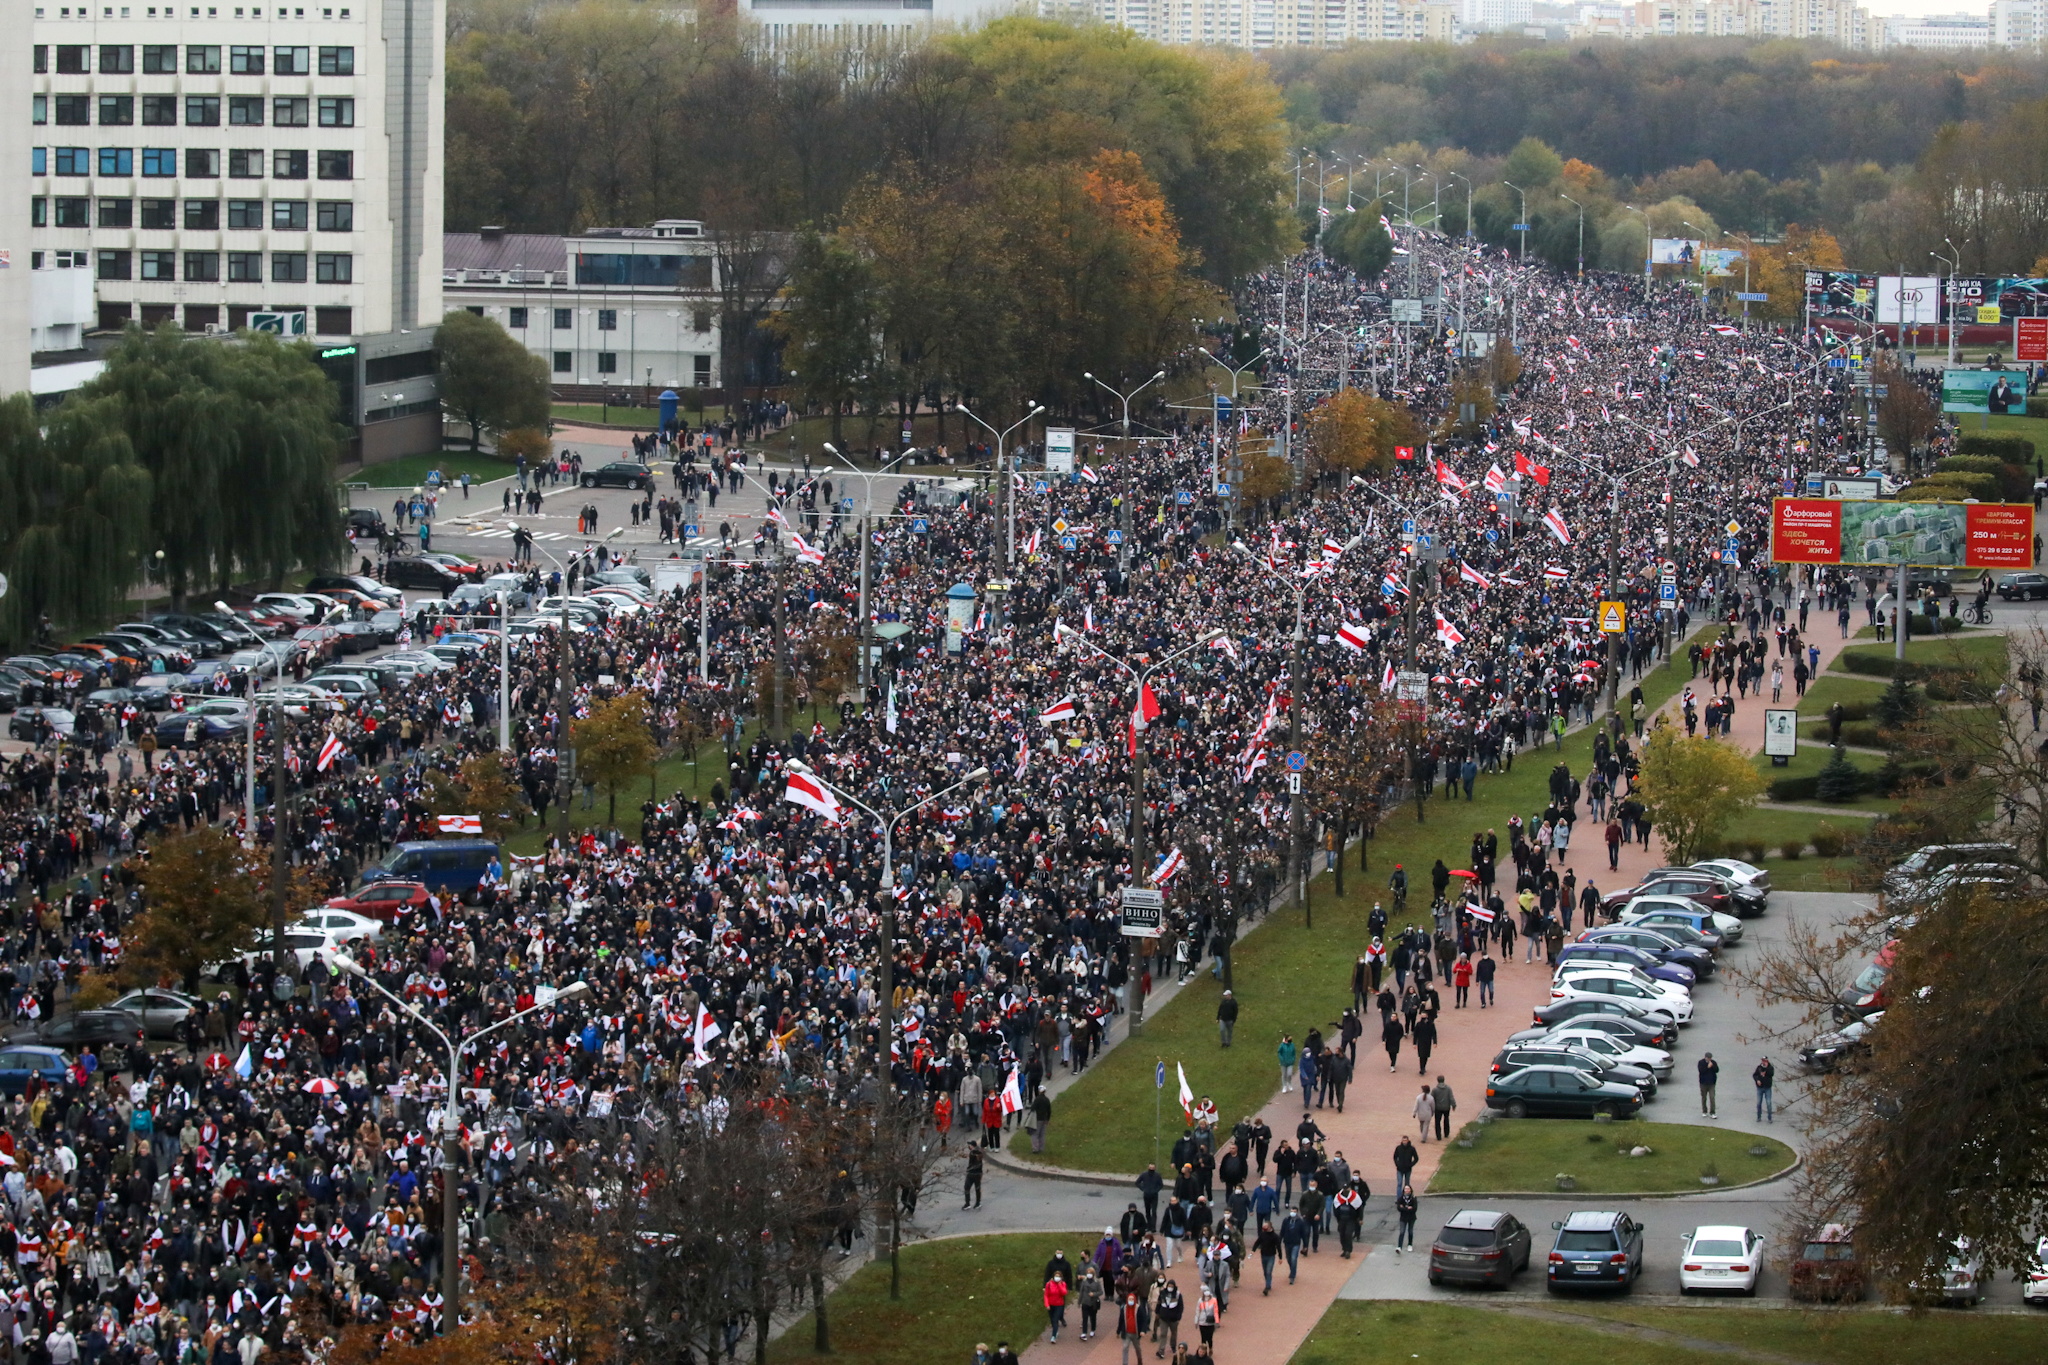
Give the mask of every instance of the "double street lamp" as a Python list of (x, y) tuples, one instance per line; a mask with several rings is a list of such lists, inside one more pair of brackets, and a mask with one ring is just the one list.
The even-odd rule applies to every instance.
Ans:
[(1004, 560), (1006, 565), (1014, 565), (1016, 546), (1016, 491), (1014, 485), (1014, 457), (1008, 445), (1010, 435), (1045, 411), (1044, 404), (1034, 402), (1030, 410), (1019, 420), (1000, 432), (989, 423), (974, 413), (963, 403), (955, 403), (957, 410), (987, 430), (996, 438), (995, 465), (1001, 495), (1005, 500), (1007, 529)]
[(1166, 378), (1166, 371), (1160, 370), (1147, 380), (1126, 392), (1112, 387), (1087, 371), (1083, 376), (1119, 400), (1121, 407), (1121, 453), (1119, 461), (1121, 491), (1120, 495), (1123, 541), (1119, 548), (1119, 566), (1127, 571), (1130, 560), (1132, 533), (1130, 427), (1130, 403), (1142, 390)]

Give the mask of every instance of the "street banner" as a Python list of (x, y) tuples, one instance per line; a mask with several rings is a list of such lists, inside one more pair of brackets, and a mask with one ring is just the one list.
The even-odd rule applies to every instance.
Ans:
[(2026, 401), (2025, 377), (2017, 372), (1950, 368), (1943, 371), (1942, 411), (1954, 413), (2003, 414), (2024, 414)]
[(1870, 566), (1896, 566), (1986, 569), (2030, 568), (2035, 510), (2028, 504), (1918, 502), (1780, 497), (1773, 503), (1772, 556), (1776, 562)]

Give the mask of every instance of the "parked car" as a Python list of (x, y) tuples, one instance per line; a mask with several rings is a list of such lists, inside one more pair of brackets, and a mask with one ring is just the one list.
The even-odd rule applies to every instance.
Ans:
[(1675, 925), (1691, 929), (1707, 947), (1716, 952), (1740, 939), (1741, 921), (1733, 917), (1706, 910), (1695, 903), (1674, 897), (1646, 897), (1630, 902), (1621, 909), (1619, 923), (1640, 924), (1654, 928)]
[(386, 533), (386, 525), (379, 511), (373, 508), (350, 508), (346, 515), (345, 522), (347, 533), (358, 538), (380, 538)]
[(1638, 924), (1628, 925), (1615, 924), (1590, 928), (1582, 932), (1576, 941), (1580, 943), (1613, 943), (1625, 945), (1660, 961), (1684, 966), (1692, 971), (1696, 980), (1706, 980), (1714, 975), (1717, 964), (1712, 953), (1698, 943), (1683, 943), (1663, 929), (1655, 929)]
[(502, 858), (498, 844), (485, 840), (450, 839), (433, 841), (411, 841), (398, 843), (389, 850), (382, 864), (365, 870), (361, 879), (363, 884), (395, 879), (417, 881), (432, 889), (473, 892), (480, 883), (491, 862)]
[(1693, 869), (1711, 872), (1739, 885), (1752, 887), (1762, 894), (1767, 902), (1771, 888), (1771, 879), (1768, 871), (1737, 859), (1727, 858), (1717, 858), (1700, 861), (1692, 865)]
[(1646, 1045), (1580, 1020), (1553, 1028), (1533, 1040), (1516, 1035), (1509, 1042), (1537, 1042), (1573, 1047), (1622, 1065), (1647, 1069), (1661, 1081), (1669, 1079), (1675, 1065), (1673, 1055), (1669, 1050)]
[(135, 1015), (121, 1009), (89, 1009), (42, 1021), (26, 1029), (15, 1031), (9, 1043), (27, 1042), (70, 1051), (139, 1042), (144, 1037), (143, 1022)]
[(418, 559), (437, 564), (454, 574), (461, 579), (472, 580), (482, 577), (483, 565), (464, 556), (442, 551), (430, 551), (419, 554)]
[(1654, 1096), (1659, 1081), (1651, 1070), (1623, 1063), (1556, 1040), (1540, 1039), (1504, 1047), (1493, 1060), (1490, 1075), (1497, 1076), (1509, 1074), (1529, 1066), (1568, 1066), (1601, 1081), (1634, 1086), (1646, 1101)]
[(182, 712), (165, 715), (154, 727), (159, 748), (197, 747), (208, 740), (242, 735), (246, 730), (247, 704), (238, 699), (218, 698), (199, 703)]
[(403, 601), (402, 592), (367, 575), (343, 574), (314, 576), (306, 585), (309, 592), (322, 593), (337, 589), (351, 590), (387, 605), (397, 605)]
[(1869, 1052), (1868, 1035), (1885, 1012), (1880, 1010), (1863, 1017), (1851, 1020), (1836, 1030), (1824, 1033), (1800, 1048), (1798, 1054), (1802, 1069), (1811, 1074), (1832, 1071)]
[(1982, 1255), (1974, 1250), (1969, 1238), (1958, 1236), (1950, 1242), (1951, 1250), (1939, 1268), (1930, 1267), (1924, 1274), (1914, 1280), (1911, 1287), (1924, 1299), (1973, 1307), (1981, 1304), (1984, 1296)]
[(324, 670), (307, 678), (309, 685), (319, 686), (344, 698), (354, 701), (366, 701), (375, 699), (382, 690), (375, 680), (355, 674)]
[(2037, 1241), (2033, 1263), (2028, 1266), (2022, 1278), (2022, 1301), (2029, 1306), (2048, 1306), (2048, 1237), (2042, 1237)]
[(1750, 917), (1763, 913), (1766, 896), (1753, 888), (1737, 886), (1718, 875), (1697, 869), (1675, 869), (1653, 874), (1632, 888), (1611, 893), (1602, 899), (1603, 908), (1612, 908), (1644, 896), (1678, 896), (1696, 901), (1706, 908), (1724, 915)]
[(1554, 1001), (1533, 1011), (1532, 1024), (1545, 1030), (1568, 1021), (1612, 1031), (1629, 1030), (1646, 1045), (1668, 1049), (1678, 1036), (1676, 1021), (1661, 1015), (1654, 1017), (1648, 1004), (1616, 997), (1590, 996), (1584, 998)]
[(366, 940), (374, 942), (381, 939), (384, 926), (377, 918), (328, 904), (303, 913), (288, 929), (304, 928), (323, 932), (328, 934), (344, 945)]
[(68, 709), (44, 706), (19, 707), (9, 716), (7, 732), (10, 739), (33, 741), (41, 740), (45, 726), (58, 737), (68, 736), (73, 733), (76, 721), (75, 714)]
[(1838, 995), (1833, 1013), (1838, 1025), (1884, 1012), (1889, 1004), (1887, 985), (1896, 956), (1897, 941), (1885, 945), (1873, 960)]
[(1594, 940), (1566, 944), (1555, 959), (1558, 963), (1592, 961), (1631, 966), (1652, 978), (1690, 989), (1698, 978), (1690, 967), (1670, 964), (1657, 957), (1628, 945), (1610, 941)]
[(593, 469), (585, 468), (579, 482), (583, 488), (594, 488), (602, 486), (623, 487), (643, 491), (651, 489), (653, 485), (653, 472), (650, 467), (631, 461), (617, 461)]
[(30, 1043), (10, 1043), (0, 1049), (0, 1093), (15, 1095), (23, 1093), (31, 1076), (38, 1076), (45, 1085), (56, 1086), (64, 1081), (72, 1064), (71, 1058), (60, 1048)]
[(1802, 1249), (1789, 1266), (1789, 1294), (1794, 1301), (1827, 1303), (1861, 1301), (1866, 1289), (1864, 1271), (1855, 1251), (1852, 1230), (1840, 1224), (1828, 1224), (1811, 1234), (1802, 1244)]
[(1602, 1081), (1573, 1067), (1546, 1064), (1527, 1066), (1518, 1071), (1488, 1079), (1486, 1104), (1513, 1118), (1538, 1117), (1590, 1118), (1602, 1112), (1618, 1119), (1633, 1118), (1644, 1103), (1640, 1090), (1633, 1085)]
[(1909, 894), (1922, 883), (1946, 867), (1959, 863), (2001, 863), (2017, 865), (2020, 861), (2016, 849), (2009, 843), (1989, 842), (1924, 846), (1885, 874), (1880, 886), (1887, 903), (1894, 897)]
[(1568, 1288), (1612, 1287), (1629, 1293), (1642, 1273), (1644, 1257), (1643, 1227), (1624, 1212), (1588, 1211), (1574, 1213), (1552, 1225), (1557, 1234), (1548, 1258), (1547, 1286), (1553, 1293)]
[(2008, 601), (2048, 598), (2048, 576), (2037, 572), (2008, 573), (2000, 577), (1996, 586), (1996, 592), (2001, 599)]
[(1754, 1297), (1767, 1251), (1764, 1238), (1749, 1227), (1730, 1225), (1711, 1225), (1693, 1229), (1682, 1241), (1680, 1276), (1681, 1294), (1729, 1290)]
[(1465, 1283), (1505, 1287), (1530, 1263), (1534, 1240), (1527, 1226), (1513, 1214), (1494, 1210), (1460, 1210), (1447, 1221), (1431, 1245), (1428, 1275), (1430, 1284)]
[(364, 886), (351, 895), (329, 899), (325, 904), (328, 908), (347, 911), (385, 923), (395, 923), (402, 915), (426, 910), (430, 893), (422, 882), (401, 880), (388, 880)]
[(1653, 1014), (1662, 1014), (1682, 1024), (1690, 1020), (1693, 1010), (1690, 995), (1668, 983), (1656, 982), (1638, 973), (1604, 964), (1583, 964), (1577, 970), (1567, 963), (1553, 979), (1552, 998), (1558, 1000), (1584, 996), (1613, 997), (1640, 1003)]
[(261, 593), (254, 599), (256, 606), (274, 615), (280, 615), (297, 620), (301, 625), (316, 624), (336, 610), (336, 603), (312, 594), (281, 593)]
[(199, 1010), (199, 1002), (182, 994), (158, 988), (131, 991), (112, 1002), (110, 1008), (127, 1012), (137, 1018), (148, 1036), (158, 1038), (174, 1038), (183, 1022)]
[(383, 570), (385, 582), (394, 587), (435, 592), (444, 597), (462, 583), (462, 577), (439, 564), (420, 557), (394, 557), (386, 562)]

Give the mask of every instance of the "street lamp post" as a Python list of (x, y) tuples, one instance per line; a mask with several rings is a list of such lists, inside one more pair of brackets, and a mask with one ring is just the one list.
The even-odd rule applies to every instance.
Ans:
[(1560, 194), (1559, 197), (1567, 202), (1572, 203), (1578, 211), (1578, 237), (1576, 279), (1583, 280), (1585, 210), (1583, 204), (1567, 195)]
[(482, 1038), (538, 1012), (552, 1009), (564, 1001), (589, 994), (589, 983), (579, 980), (553, 993), (548, 999), (466, 1036), (457, 1042), (417, 1008), (383, 986), (349, 952), (337, 950), (332, 961), (346, 973), (375, 990), (440, 1041), (448, 1053), (447, 1094), (442, 1113), (443, 1152), (442, 1157), (443, 1226), (441, 1255), (443, 1288), (443, 1335), (453, 1332), (460, 1322), (461, 1265), (460, 1195), (457, 1177), (464, 1164), (461, 1146), (460, 1056)]
[(996, 437), (995, 462), (999, 489), (1005, 501), (1007, 529), (1005, 565), (1013, 565), (1015, 558), (1015, 513), (1016, 495), (1011, 457), (1008, 452), (1009, 435), (1018, 428), (1027, 424), (1045, 410), (1044, 405), (1036, 402), (1024, 416), (1001, 432), (974, 413), (963, 403), (956, 403), (956, 408)]
[(1502, 184), (1517, 191), (1520, 206), (1519, 210), (1518, 227), (1520, 238), (1520, 264), (1526, 265), (1528, 230), (1528, 221), (1526, 203), (1526, 192), (1523, 188), (1504, 180)]
[[(884, 473), (908, 453), (903, 451), (885, 461), (879, 470), (870, 472), (847, 460), (846, 470), (862, 478), (864, 488), (859, 523), (859, 588), (858, 607), (860, 615), (858, 630), (859, 647), (858, 674), (861, 703), (866, 706), (870, 675), (869, 645), (870, 629), (870, 563), (872, 500), (873, 478)], [(837, 459), (847, 459), (830, 441), (821, 445), (825, 452)], [(838, 466), (827, 466), (823, 473), (833, 472)]]
[[(253, 848), (256, 826), (255, 783), (255, 722), (259, 692), (259, 676), (261, 663), (251, 671), (248, 706), (246, 713), (246, 746), (244, 844)], [(266, 649), (260, 653), (272, 666), (277, 717), (281, 720), (283, 703), (282, 686), (283, 654)], [(215, 601), (214, 607), (224, 615), (233, 616), (232, 610), (225, 602)]]
[[(1239, 383), (1242, 373), (1251, 368), (1267, 355), (1267, 350), (1263, 347), (1250, 360), (1239, 366), (1234, 367), (1219, 359), (1214, 352), (1205, 347), (1197, 347), (1201, 354), (1231, 375), (1231, 398), (1234, 416), (1238, 410)], [(1212, 424), (1210, 493), (1214, 495), (1220, 475), (1220, 453), (1222, 434), (1220, 416), (1212, 393)]]
[(1132, 514), (1130, 430), (1130, 401), (1141, 391), (1166, 377), (1163, 369), (1128, 392), (1120, 391), (1105, 383), (1090, 372), (1084, 372), (1084, 377), (1119, 399), (1121, 406), (1121, 449), (1120, 466), (1122, 542), (1119, 548), (1119, 567), (1128, 571), (1133, 535)]
[(1654, 243), (1650, 221), (1648, 215), (1644, 210), (1632, 205), (1621, 205), (1624, 210), (1638, 215), (1643, 218), (1645, 229), (1645, 256), (1643, 274), (1647, 291), (1652, 274)]

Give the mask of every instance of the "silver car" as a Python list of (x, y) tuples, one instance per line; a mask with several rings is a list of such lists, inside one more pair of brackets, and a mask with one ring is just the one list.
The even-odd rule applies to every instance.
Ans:
[(112, 1002), (110, 1007), (137, 1015), (147, 1036), (159, 1038), (175, 1037), (181, 1024), (200, 1010), (199, 1002), (181, 994), (161, 989), (134, 990)]

